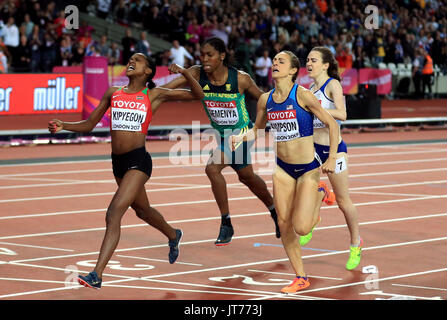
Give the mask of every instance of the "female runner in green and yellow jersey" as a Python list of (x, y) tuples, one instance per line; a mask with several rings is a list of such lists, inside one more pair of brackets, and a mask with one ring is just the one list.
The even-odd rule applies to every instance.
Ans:
[[(247, 112), (245, 100), (245, 92), (249, 93), (257, 100), (264, 92), (260, 90), (252, 78), (246, 73), (229, 66), (227, 49), (224, 42), (218, 38), (209, 38), (202, 44), (200, 57), (202, 65), (191, 66), (190, 71), (194, 78), (199, 81), (204, 93), (203, 106), (218, 137), (218, 147), (213, 152), (206, 166), (205, 171), (211, 183), (212, 190), (222, 217), (220, 229), (215, 245), (220, 246), (226, 245), (231, 242), (234, 231), (231, 223), (226, 182), (221, 170), (230, 165), (236, 172), (240, 181), (248, 187), (265, 205), (269, 209), (271, 216), (275, 223), (276, 238), (280, 236), (273, 199), (264, 181), (254, 173), (251, 163), (250, 150), (251, 144), (243, 143), (234, 151), (229, 150), (228, 137), (233, 134), (243, 133), (249, 130), (253, 125)], [(174, 88), (187, 85), (185, 77), (178, 77), (163, 87)]]

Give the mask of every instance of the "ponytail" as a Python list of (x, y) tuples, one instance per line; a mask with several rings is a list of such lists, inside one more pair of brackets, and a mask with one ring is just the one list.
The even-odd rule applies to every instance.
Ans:
[(151, 89), (155, 87), (156, 87), (156, 85), (153, 81), (152, 79), (148, 79), (147, 86), (150, 90)]
[(339, 81), (340, 83), (341, 79), (341, 78), (339, 74), (338, 67), (338, 60), (337, 62), (334, 58), (334, 62), (330, 63), (327, 72), (330, 77), (335, 79)]
[(147, 87), (150, 89), (154, 88), (156, 86), (152, 79), (153, 79), (156, 73), (156, 64), (154, 60), (150, 57), (144, 54), (140, 53), (141, 54), (145, 57), (147, 64), (147, 65), (152, 71), (152, 73), (148, 76), (147, 81)]

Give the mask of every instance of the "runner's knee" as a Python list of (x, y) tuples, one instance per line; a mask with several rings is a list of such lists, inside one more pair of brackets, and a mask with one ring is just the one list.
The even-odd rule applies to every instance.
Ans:
[(278, 225), (280, 229), (281, 230), (285, 230), (292, 227), (291, 221), (287, 220), (286, 220), (282, 218), (278, 215), (277, 218)]
[(219, 174), (220, 172), (216, 166), (211, 164), (208, 164), (205, 168), (205, 172), (209, 178), (211, 178)]
[(146, 216), (145, 211), (145, 210), (137, 206), (132, 206), (132, 208), (135, 212), (137, 217), (143, 220), (144, 220), (145, 216)]
[(106, 221), (106, 225), (120, 224), (121, 219), (123, 214), (126, 210), (127, 209), (120, 205), (116, 202), (112, 202), (109, 206), (107, 210), (105, 219)]
[(117, 212), (117, 211), (110, 208), (109, 208), (106, 213), (105, 222), (106, 220), (106, 226), (113, 226), (120, 225), (120, 223), (122, 215)]
[(293, 225), (295, 231), (298, 235), (302, 236), (306, 235), (312, 231), (312, 221), (306, 222), (308, 221), (302, 221), (294, 223), (294, 227)]
[(344, 197), (338, 196), (340, 197), (336, 197), (336, 201), (339, 208), (343, 211), (350, 208), (353, 205), (352, 202), (349, 197)]
[(239, 175), (238, 177), (239, 181), (245, 185), (251, 184), (250, 183), (253, 179), (252, 177), (245, 175)]

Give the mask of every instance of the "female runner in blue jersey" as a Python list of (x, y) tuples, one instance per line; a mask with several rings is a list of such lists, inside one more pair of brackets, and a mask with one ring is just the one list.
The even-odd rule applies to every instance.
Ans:
[(324, 110), (312, 92), (294, 83), (300, 68), (299, 60), (291, 51), (282, 51), (273, 58), (272, 77), (275, 82), (275, 88), (269, 92), (262, 95), (258, 101), (256, 122), (253, 128), (244, 135), (233, 136), (230, 142), (233, 147), (242, 141), (256, 139), (258, 130), (264, 129), (268, 120), (276, 141), (276, 147), (277, 165), (273, 174), (273, 189), (275, 206), (277, 211), (281, 237), (286, 253), (296, 274), (294, 281), (288, 286), (281, 289), (282, 293), (294, 293), (307, 287), (311, 284), (305, 273), (301, 255), (301, 248), (296, 234), (303, 236), (309, 233), (319, 221), (321, 200), (327, 202), (332, 194), (324, 183), (319, 183), (320, 177), (319, 169), (320, 163), (314, 149), (313, 134), (313, 115), (317, 116), (329, 129), (330, 150), (327, 160), (321, 165), (324, 173), (331, 173), (335, 171), (335, 163), (339, 138), (338, 125), (332, 116)]
[(179, 254), (179, 245), (182, 234), (182, 230), (172, 228), (155, 208), (151, 207), (148, 200), (145, 185), (152, 173), (152, 162), (150, 154), (145, 149), (147, 131), (151, 118), (163, 101), (170, 100), (183, 100), (203, 98), (203, 91), (199, 84), (187, 70), (174, 64), (169, 67), (171, 72), (182, 74), (189, 82), (192, 90), (178, 89), (169, 89), (156, 87), (152, 80), (156, 72), (155, 62), (144, 54), (136, 53), (128, 60), (126, 74), (130, 82), (124, 87), (110, 87), (103, 96), (99, 104), (90, 115), (88, 119), (77, 122), (65, 122), (55, 119), (49, 122), (48, 128), (51, 133), (55, 133), (64, 130), (76, 132), (90, 132), (101, 119), (109, 108), (118, 114), (125, 114), (125, 117), (112, 116), (111, 123), (111, 140), (113, 173), (116, 181), (119, 186), (106, 212), (106, 230), (96, 265), (93, 271), (86, 276), (78, 275), (78, 282), (84, 286), (97, 289), (101, 288), (103, 272), (119, 242), (122, 217), (129, 207), (135, 210), (138, 217), (164, 234), (169, 240), (169, 262), (174, 264)]
[[(340, 77), (338, 73), (338, 64), (330, 50), (324, 47), (314, 47), (308, 55), (306, 66), (309, 75), (314, 81), (310, 88), (320, 102), (323, 108), (327, 110), (335, 119), (345, 121), (347, 116), (342, 87), (340, 83)], [(349, 193), (347, 148), (346, 143), (340, 138), (337, 152), (336, 169), (334, 173), (327, 173), (330, 182), (336, 197), (336, 201), (340, 209), (344, 214), (350, 234), (351, 242), (349, 259), (346, 264), (346, 269), (351, 270), (355, 268), (359, 265), (361, 258), (361, 251), (363, 243), (359, 233), (358, 216), (357, 210), (350, 198)], [(318, 118), (314, 118), (314, 137), (315, 149), (323, 162), (327, 156), (329, 147), (329, 130)], [(309, 242), (312, 235), (310, 232), (307, 236), (301, 238), (301, 246)]]

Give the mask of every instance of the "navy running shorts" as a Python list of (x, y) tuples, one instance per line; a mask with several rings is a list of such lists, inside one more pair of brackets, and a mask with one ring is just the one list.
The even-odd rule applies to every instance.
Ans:
[[(328, 159), (330, 146), (327, 146), (314, 143), (315, 151), (318, 155), (319, 156), (322, 163), (323, 163)], [(346, 143), (342, 140), (338, 146), (337, 153), (343, 152), (347, 153), (347, 147)]]
[(283, 161), (279, 158), (277, 156), (276, 161), (278, 166), (282, 169), (289, 175), (296, 180), (300, 177), (305, 173), (314, 169), (320, 167), (320, 163), (316, 157), (312, 162), (305, 164), (290, 164)]

